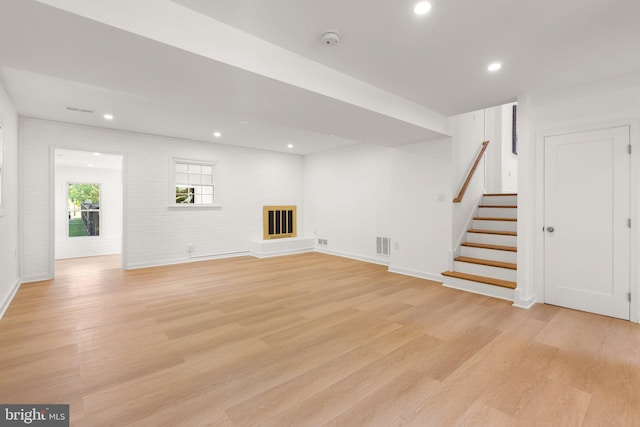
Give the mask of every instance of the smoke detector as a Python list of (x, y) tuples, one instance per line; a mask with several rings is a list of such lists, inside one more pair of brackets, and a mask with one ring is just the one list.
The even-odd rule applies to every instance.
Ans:
[(336, 31), (326, 31), (322, 36), (322, 40), (325, 45), (329, 46), (338, 44), (340, 40), (340, 33)]

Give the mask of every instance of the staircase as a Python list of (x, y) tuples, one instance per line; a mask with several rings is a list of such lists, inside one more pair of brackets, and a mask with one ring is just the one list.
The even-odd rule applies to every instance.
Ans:
[(517, 194), (485, 194), (474, 218), (472, 228), (467, 231), (466, 241), (462, 243), (456, 252), (459, 256), (454, 257), (453, 270), (443, 272), (445, 286), (508, 300), (513, 301), (517, 277)]

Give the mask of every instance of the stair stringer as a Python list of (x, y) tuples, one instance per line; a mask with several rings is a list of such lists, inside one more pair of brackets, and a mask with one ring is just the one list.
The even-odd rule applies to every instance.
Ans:
[(462, 232), (456, 242), (454, 247), (452, 251), (452, 256), (449, 269), (453, 269), (453, 260), (461, 255), (461, 246), (463, 242), (467, 241), (467, 234), (468, 230), (472, 228), (473, 222), (473, 218), (477, 216), (478, 212), (478, 206), (483, 197), (478, 199), (478, 200), (474, 209), (470, 213), (468, 217)]

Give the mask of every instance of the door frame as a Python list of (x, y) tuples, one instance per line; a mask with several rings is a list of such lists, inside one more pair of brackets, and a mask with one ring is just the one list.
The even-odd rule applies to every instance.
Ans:
[(545, 141), (547, 137), (625, 126), (629, 127), (632, 150), (630, 162), (630, 215), (632, 223), (630, 245), (630, 290), (631, 294), (630, 315), (630, 322), (640, 323), (640, 305), (638, 300), (640, 296), (640, 237), (640, 184), (640, 118), (628, 117), (616, 119), (584, 119), (569, 121), (536, 127), (535, 150), (535, 165), (534, 226), (535, 232), (533, 242), (535, 291), (538, 302), (544, 303), (545, 299), (544, 230), (545, 195), (544, 191), (545, 177)]
[(121, 269), (126, 270), (128, 265), (126, 249), (127, 247), (127, 211), (127, 153), (121, 151), (107, 150), (93, 146), (84, 147), (80, 146), (73, 146), (59, 145), (54, 143), (49, 145), (49, 245), (49, 280), (55, 279), (55, 221), (56, 213), (55, 209), (56, 189), (56, 167), (55, 162), (57, 149), (73, 150), (77, 151), (96, 152), (118, 155), (122, 156), (121, 183), (122, 181), (122, 218), (121, 241)]
[[(626, 221), (630, 216), (630, 153), (626, 152), (630, 140), (630, 126), (618, 126), (583, 132), (571, 133), (545, 137), (545, 200), (544, 227), (553, 226), (560, 227), (559, 235), (543, 233), (545, 245), (544, 262), (545, 303), (630, 320), (631, 306), (627, 296), (631, 289), (631, 232)], [(594, 247), (587, 250), (585, 255), (596, 258), (577, 259), (573, 251), (572, 239), (583, 239), (587, 229), (593, 225), (592, 220), (601, 221), (604, 229), (594, 230), (600, 240), (594, 240)], [(604, 269), (596, 268), (592, 273), (598, 275), (605, 271), (610, 274), (591, 285), (580, 285), (589, 281), (588, 277), (563, 265), (564, 259), (578, 271), (583, 262), (608, 264), (608, 259), (613, 263)], [(575, 202), (586, 212), (578, 218), (572, 218), (571, 209), (564, 197), (575, 197), (575, 192), (582, 195), (580, 200)], [(575, 164), (573, 157), (581, 157), (587, 153), (586, 164)], [(602, 172), (604, 181), (594, 180), (593, 169)], [(558, 186), (565, 180), (569, 180), (575, 187)], [(604, 196), (603, 205), (598, 201), (594, 203), (593, 196), (600, 200), (600, 195)], [(584, 177), (572, 175), (575, 167)], [(566, 227), (571, 236), (565, 236), (561, 227)], [(613, 227), (613, 235), (606, 231), (609, 227)], [(580, 184), (584, 179), (590, 187)], [(579, 282), (575, 282), (576, 275), (582, 278)], [(600, 154), (611, 157), (604, 160)], [(603, 248), (610, 246), (611, 253)], [(609, 179), (615, 186), (610, 187)], [(575, 228), (579, 222), (581, 229)]]

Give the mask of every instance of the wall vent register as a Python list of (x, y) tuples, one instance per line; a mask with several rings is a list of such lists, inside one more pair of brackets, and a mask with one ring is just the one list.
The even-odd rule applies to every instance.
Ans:
[(390, 255), (390, 238), (388, 237), (377, 237), (376, 240), (376, 253), (379, 255), (386, 255), (386, 256)]
[(265, 240), (281, 238), (296, 237), (296, 206), (263, 206), (263, 235)]

